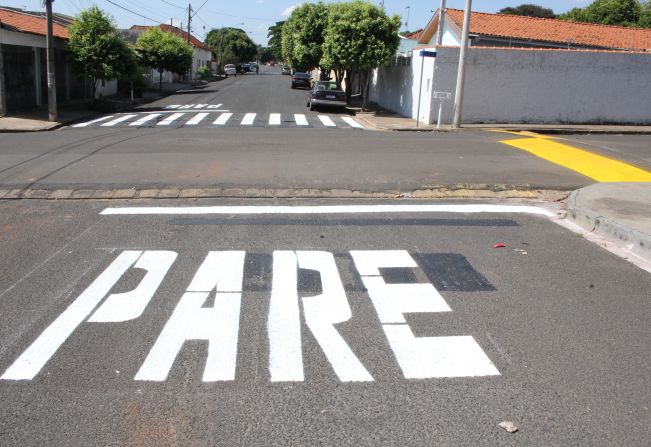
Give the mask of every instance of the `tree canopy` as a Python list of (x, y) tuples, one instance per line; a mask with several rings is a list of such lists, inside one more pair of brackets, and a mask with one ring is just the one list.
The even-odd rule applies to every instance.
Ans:
[(640, 21), (643, 9), (642, 4), (637, 0), (596, 0), (585, 8), (574, 8), (566, 13), (559, 16), (559, 18), (570, 20), (608, 25), (629, 26), (641, 26)]
[(112, 18), (95, 6), (93, 6), (80, 12), (75, 21), (69, 28), (69, 39), (68, 48), (72, 54), (73, 66), (76, 72), (88, 77), (91, 81), (93, 99), (100, 80), (107, 81), (113, 79), (122, 79), (127, 78), (137, 70), (137, 61), (133, 51), (118, 32)]
[(309, 71), (319, 66), (323, 52), (324, 32), (328, 17), (328, 11), (331, 6), (320, 2), (315, 4), (311, 3), (306, 3), (296, 8), (282, 27), (282, 53), (284, 61), (299, 71)]
[(226, 28), (212, 29), (207, 35), (205, 41), (207, 46), (211, 48), (215, 56), (222, 66), (230, 63), (234, 64), (251, 60), (255, 58), (258, 52), (258, 47), (243, 29), (227, 27)]
[(345, 69), (348, 73), (356, 71), (362, 74), (363, 86), (363, 108), (365, 108), (367, 87), (371, 70), (387, 62), (398, 48), (400, 39), (398, 33), (401, 23), (400, 17), (396, 15), (389, 17), (378, 7), (368, 2), (358, 0), (348, 3), (337, 3), (331, 5), (325, 30), (323, 49), (323, 55), (319, 65), (336, 70)]
[(533, 4), (524, 4), (514, 7), (507, 7), (500, 9), (498, 13), (512, 15), (517, 15), (533, 17), (546, 18), (555, 18), (556, 16), (552, 9), (544, 8), (540, 6)]
[(275, 23), (275, 24), (268, 28), (268, 33), (267, 37), (269, 38), (268, 43), (269, 49), (276, 61), (280, 61), (283, 59), (282, 52), (282, 29), (285, 21), (280, 21)]
[(651, 0), (648, 0), (642, 7), (642, 9), (638, 23), (639, 26), (642, 27), (647, 28), (651, 28)]
[[(179, 74), (183, 73), (189, 70), (192, 66), (193, 52), (192, 47), (179, 36), (164, 31), (157, 27), (153, 27), (138, 37), (136, 44), (142, 63), (157, 70), (161, 73), (166, 70)], [(162, 76), (159, 84), (162, 89)]]

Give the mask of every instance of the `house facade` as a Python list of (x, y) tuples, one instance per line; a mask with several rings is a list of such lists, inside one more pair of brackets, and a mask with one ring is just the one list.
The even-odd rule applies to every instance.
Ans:
[[(189, 42), (193, 50), (193, 56), (192, 67), (189, 74), (189, 80), (199, 79), (198, 71), (201, 67), (211, 67), (212, 55), (211, 49), (194, 36), (190, 34)], [(174, 82), (179, 76), (165, 70), (162, 74), (153, 68), (148, 75), (151, 80), (151, 85), (157, 86), (162, 75), (162, 82), (167, 83)], [(121, 31), (124, 37), (132, 43), (136, 42), (138, 36), (151, 28), (151, 26), (134, 25), (130, 29)], [(184, 41), (188, 41), (188, 33), (178, 27), (164, 24), (158, 26), (165, 32), (169, 32), (181, 37)]]
[[(647, 75), (651, 62), (651, 30), (590, 24), (551, 19), (472, 12), (470, 22), (470, 39), (466, 70), (466, 80), (462, 121), (481, 123), (513, 122), (534, 123), (651, 123), (651, 76)], [(425, 123), (436, 122), (440, 108), (444, 124), (451, 122), (454, 108), (453, 100), (445, 98), (448, 94), (454, 98), (463, 16), (463, 10), (449, 9), (436, 13), (423, 30), (410, 37), (417, 42), (407, 54), (411, 63), (400, 66), (392, 65), (375, 70), (368, 97), (384, 107)], [(419, 57), (422, 49), (438, 52), (435, 58)], [(442, 46), (436, 45), (440, 25)]]
[[(0, 8), (0, 114), (17, 113), (31, 110), (47, 103), (46, 28), (46, 21), (43, 13), (23, 11), (10, 8)], [(53, 21), (55, 76), (57, 88), (57, 102), (61, 103), (72, 100), (88, 98), (91, 94), (91, 87), (89, 81), (73, 73), (69, 56), (67, 52), (68, 31), (66, 27), (72, 22), (73, 18), (56, 14)], [(99, 87), (97, 94), (109, 95), (116, 92), (117, 84), (114, 80)]]

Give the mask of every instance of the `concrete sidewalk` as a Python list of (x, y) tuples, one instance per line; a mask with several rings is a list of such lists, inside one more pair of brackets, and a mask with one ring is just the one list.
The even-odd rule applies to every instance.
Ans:
[(618, 245), (623, 246), (651, 263), (651, 183), (599, 183), (574, 191), (570, 196), (568, 202), (568, 217), (584, 229), (593, 232)]
[[(90, 118), (104, 113), (89, 109), (85, 101), (72, 104), (63, 104), (58, 111), (58, 119), (55, 123), (48, 120), (47, 106), (29, 113), (0, 117), (0, 132), (28, 132), (52, 130), (77, 121)], [(116, 97), (106, 97), (107, 101), (113, 104), (116, 112), (147, 103), (180, 91), (193, 89), (202, 87), (206, 85), (205, 80), (198, 83), (171, 83), (163, 84), (163, 91), (152, 90), (144, 91), (142, 97), (135, 99), (132, 103), (128, 98)]]
[[(506, 123), (494, 123), (490, 124), (463, 124), (461, 129), (453, 129), (450, 124), (443, 124), (439, 130), (444, 132), (474, 129), (497, 129), (515, 131), (527, 131), (546, 134), (646, 134), (651, 135), (651, 126), (623, 125), (572, 124), (528, 124)], [(355, 115), (356, 119), (368, 128), (385, 131), (412, 131), (431, 132), (437, 130), (437, 124), (426, 124), (384, 109), (374, 104), (369, 104), (367, 112), (362, 112), (358, 104), (347, 109)]]

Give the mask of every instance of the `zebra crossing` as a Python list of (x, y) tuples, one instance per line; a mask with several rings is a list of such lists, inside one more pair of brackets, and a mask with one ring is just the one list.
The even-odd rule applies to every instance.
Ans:
[(122, 127), (137, 128), (144, 127), (148, 128), (163, 127), (227, 127), (310, 128), (327, 128), (366, 129), (363, 125), (350, 116), (319, 114), (306, 114), (302, 113), (290, 114), (273, 113), (261, 114), (252, 112), (246, 113), (235, 113), (227, 111), (185, 111), (173, 110), (169, 111), (143, 112), (107, 115), (88, 121), (72, 125), (71, 128), (101, 128)]

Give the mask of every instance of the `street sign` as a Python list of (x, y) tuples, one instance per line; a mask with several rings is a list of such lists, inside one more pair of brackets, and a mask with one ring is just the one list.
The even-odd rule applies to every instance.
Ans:
[(435, 92), (437, 91), (433, 92), (432, 97), (435, 99), (443, 100), (447, 100), (451, 99), (451, 92)]
[(422, 57), (436, 57), (437, 53), (438, 52), (434, 51), (421, 50), (419, 54)]

